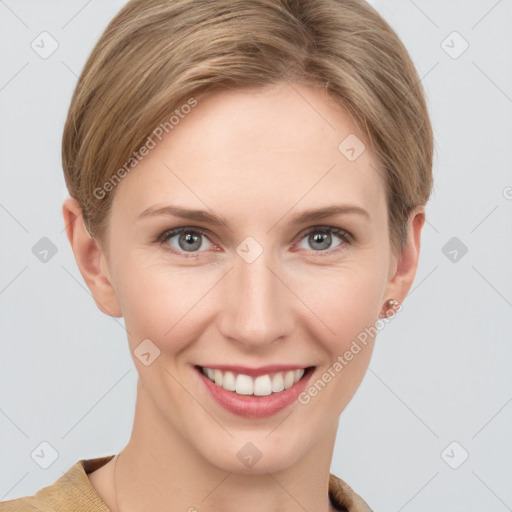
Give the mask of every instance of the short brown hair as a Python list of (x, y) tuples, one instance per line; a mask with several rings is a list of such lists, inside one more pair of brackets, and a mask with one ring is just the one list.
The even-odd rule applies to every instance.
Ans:
[(378, 157), (386, 177), (391, 245), (396, 250), (402, 249), (407, 235), (407, 220), (412, 208), (427, 203), (432, 186), (433, 134), (421, 83), (407, 50), (385, 20), (363, 0), (133, 0), (128, 2), (110, 22), (91, 53), (76, 85), (63, 132), (62, 158), (67, 190), (81, 205), (84, 221), (90, 233), (100, 240), (106, 235), (113, 194), (113, 186), (127, 164), (155, 130), (201, 94), (218, 89), (266, 87), (284, 80), (325, 89), (350, 115)]

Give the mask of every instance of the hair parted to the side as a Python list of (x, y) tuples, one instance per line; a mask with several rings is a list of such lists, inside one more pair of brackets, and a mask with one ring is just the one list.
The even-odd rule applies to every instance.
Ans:
[(81, 205), (84, 221), (90, 233), (100, 241), (106, 236), (115, 187), (104, 186), (129, 171), (127, 164), (158, 126), (180, 113), (179, 108), (196, 101), (198, 96), (216, 89), (256, 88), (274, 85), (282, 81), (323, 88), (348, 113), (377, 156), (386, 179), (391, 244), (395, 251), (401, 250), (407, 236), (407, 220), (412, 208), (427, 203), (432, 187), (433, 134), (422, 85), (407, 50), (386, 21), (364, 0), (132, 0), (125, 5), (111, 21), (91, 53), (76, 85), (63, 132), (62, 158), (67, 190)]

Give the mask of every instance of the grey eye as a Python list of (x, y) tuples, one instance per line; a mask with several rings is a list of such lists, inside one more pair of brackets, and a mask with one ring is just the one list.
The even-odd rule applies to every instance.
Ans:
[[(205, 250), (210, 247), (211, 243), (206, 237), (205, 235), (197, 231), (189, 229), (182, 229), (181, 231), (175, 232), (170, 232), (166, 237), (164, 241), (167, 241), (172, 246), (179, 251), (192, 252), (196, 252), (200, 250)], [(177, 246), (175, 240), (172, 239), (177, 239)]]
[[(320, 251), (324, 251), (328, 249), (334, 248), (344, 242), (343, 236), (334, 232), (334, 229), (327, 228), (321, 229), (316, 227), (304, 236), (303, 241), (304, 239), (309, 246), (309, 248), (299, 244), (299, 247), (309, 250)], [(340, 243), (332, 246), (333, 240), (333, 236), (339, 239)]]

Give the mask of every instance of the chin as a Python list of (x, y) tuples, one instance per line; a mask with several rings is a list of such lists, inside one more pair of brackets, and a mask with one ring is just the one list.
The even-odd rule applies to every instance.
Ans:
[(308, 450), (306, 440), (299, 438), (305, 435), (303, 431), (297, 436), (291, 436), (289, 431), (280, 433), (280, 435), (275, 437), (267, 431), (263, 432), (242, 433), (231, 438), (227, 434), (224, 444), (217, 439), (212, 441), (212, 445), (199, 447), (199, 454), (212, 465), (221, 470), (241, 474), (262, 474), (279, 472), (290, 467), (303, 457)]

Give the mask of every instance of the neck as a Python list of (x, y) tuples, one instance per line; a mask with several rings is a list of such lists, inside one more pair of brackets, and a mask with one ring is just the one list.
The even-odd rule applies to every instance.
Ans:
[[(256, 463), (250, 471), (239, 472), (217, 466), (198, 452), (178, 430), (172, 428), (144, 390), (139, 380), (137, 387), (137, 400), (133, 430), (130, 440), (115, 463), (115, 487), (118, 512), (136, 512), (144, 510), (175, 512), (211, 512), (215, 510), (256, 512), (261, 510), (287, 512), (326, 512), (333, 510), (328, 497), (328, 484), (331, 460), (337, 428), (337, 424), (331, 426), (319, 442), (301, 458), (286, 468), (261, 465), (259, 471)], [(278, 440), (285, 442), (288, 436), (283, 421), (281, 438), (275, 431), (272, 435)], [(229, 435), (219, 427), (219, 436)]]

